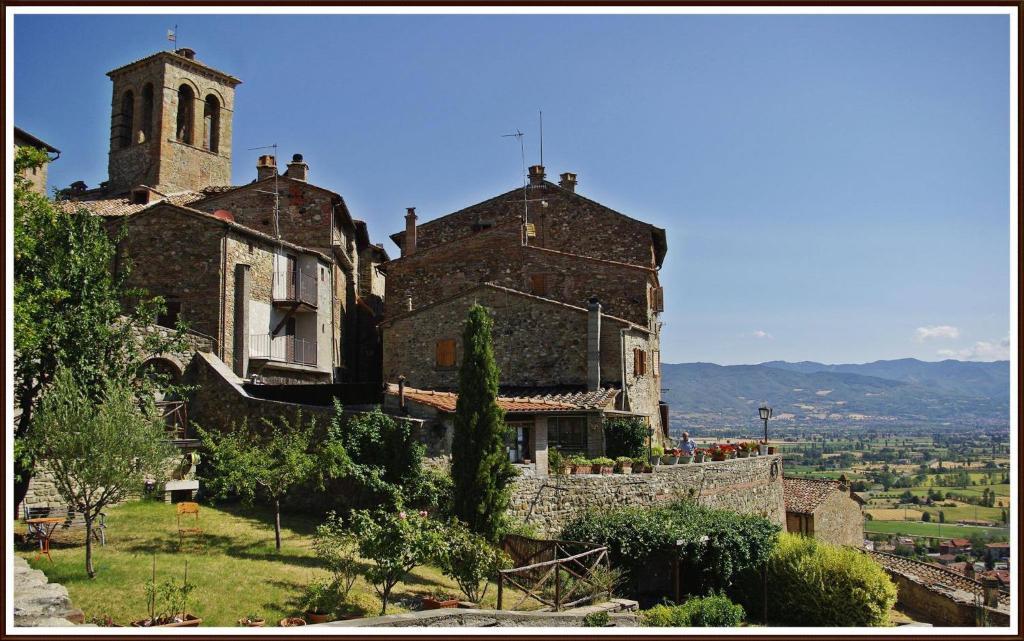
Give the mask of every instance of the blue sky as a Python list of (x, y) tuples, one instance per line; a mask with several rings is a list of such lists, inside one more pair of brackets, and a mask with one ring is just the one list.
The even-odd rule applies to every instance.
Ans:
[(667, 291), (663, 346), (665, 362), (750, 363), (773, 359), (863, 362), (890, 357), (1004, 359), (1010, 322), (1009, 17), (1001, 16), (18, 16), (14, 20), (14, 122), (63, 151), (51, 170), (51, 186), (105, 181), (111, 95), (107, 71), (166, 46), (166, 29), (178, 23), (181, 45), (196, 49), (198, 59), (241, 78), (234, 120), (233, 182), (249, 182), (255, 175), (256, 147), (277, 142), (281, 157), (304, 153), (313, 181), (342, 193), (355, 216), (368, 221), (373, 239), (399, 254), (386, 235), (401, 229), (405, 206), (416, 206), (422, 221), (450, 212), (522, 184), (518, 144), (502, 135), (518, 127), (527, 133), (527, 164), (537, 161), (537, 111), (544, 109), (544, 153), (549, 179), (566, 170), (579, 173), (579, 193), (668, 230), (669, 252), (661, 277)]

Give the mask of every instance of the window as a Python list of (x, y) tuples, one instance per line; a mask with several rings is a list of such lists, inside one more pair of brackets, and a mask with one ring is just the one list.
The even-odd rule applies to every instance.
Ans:
[(150, 140), (153, 119), (154, 103), (154, 92), (152, 83), (147, 83), (143, 89), (142, 94), (142, 102), (141, 121), (138, 139), (139, 144)]
[(167, 301), (165, 311), (157, 316), (156, 325), (169, 328), (175, 328), (179, 319), (181, 310), (181, 305), (180, 301)]
[(656, 287), (652, 289), (652, 307), (654, 312), (664, 312), (664, 302), (663, 287)]
[(548, 417), (548, 438), (549, 448), (556, 448), (566, 453), (583, 453), (586, 449), (586, 418), (577, 416)]
[(134, 124), (134, 96), (132, 91), (127, 91), (122, 95), (121, 108), (121, 125), (117, 134), (118, 148), (125, 148), (129, 146)]
[(208, 95), (204, 104), (204, 149), (214, 152), (219, 151), (220, 106), (218, 99), (212, 95)]
[(186, 84), (182, 84), (178, 91), (177, 119), (176, 120), (176, 139), (180, 142), (192, 145), (194, 140), (193, 134), (194, 108), (195, 95), (191, 87)]
[(547, 284), (546, 275), (542, 274), (535, 274), (530, 276), (530, 290), (534, 295), (543, 296), (547, 296)]
[(652, 356), (652, 374), (657, 377), (661, 376), (660, 367), (660, 350), (654, 350), (651, 352)]
[(634, 348), (633, 355), (634, 353), (634, 375), (638, 377), (646, 375), (647, 371), (647, 355), (646, 351), (640, 348)]
[(456, 343), (454, 339), (442, 339), (437, 341), (436, 346), (436, 367), (443, 368), (450, 368), (455, 366), (456, 362)]

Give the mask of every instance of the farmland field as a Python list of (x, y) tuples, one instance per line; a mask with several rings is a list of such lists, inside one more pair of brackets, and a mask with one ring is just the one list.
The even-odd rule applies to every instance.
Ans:
[(1009, 535), (1006, 528), (968, 526), (947, 523), (943, 524), (933, 523), (893, 521), (866, 521), (864, 525), (865, 532), (873, 533), (902, 534), (917, 536), (944, 538), (951, 537), (968, 537), (973, 534), (979, 533), (989, 538), (1000, 536), (1005, 537)]

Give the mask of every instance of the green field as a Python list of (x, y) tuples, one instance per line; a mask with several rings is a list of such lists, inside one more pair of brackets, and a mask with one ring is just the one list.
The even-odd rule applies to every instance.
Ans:
[(896, 534), (942, 538), (961, 537), (967, 537), (975, 533), (980, 533), (990, 538), (999, 537), (1008, 538), (1008, 529), (957, 525), (948, 523), (944, 524), (917, 522), (891, 521), (866, 521), (864, 525), (865, 532), (875, 533)]

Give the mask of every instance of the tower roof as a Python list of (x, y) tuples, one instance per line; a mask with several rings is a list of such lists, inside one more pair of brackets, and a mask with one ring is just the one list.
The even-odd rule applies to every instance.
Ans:
[[(192, 57), (188, 57), (177, 52), (161, 51), (141, 59), (134, 61), (110, 71), (105, 75), (112, 78), (123, 73), (130, 71), (159, 59), (172, 64), (187, 68), (202, 74), (210, 75), (227, 85), (234, 87), (242, 83), (240, 79), (218, 70), (203, 63)], [(183, 52), (192, 50), (179, 50)]]

